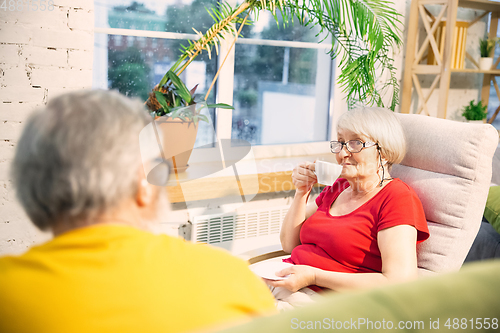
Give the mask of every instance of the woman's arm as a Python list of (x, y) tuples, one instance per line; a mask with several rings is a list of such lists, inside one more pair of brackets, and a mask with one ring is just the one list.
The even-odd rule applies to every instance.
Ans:
[(306, 162), (296, 167), (293, 171), (292, 176), (292, 180), (296, 188), (295, 196), (283, 222), (280, 234), (280, 239), (282, 247), (285, 252), (290, 253), (298, 245), (300, 245), (300, 230), (303, 222), (315, 212), (318, 207), (313, 199), (308, 205), (307, 202), (312, 187), (317, 181), (316, 177), (312, 170), (314, 170), (314, 164)]
[(292, 203), (284, 219), (280, 234), (280, 239), (283, 250), (290, 254), (295, 247), (301, 244), (300, 239), (300, 232), (303, 222), (315, 212), (318, 208), (316, 204), (313, 200), (307, 204), (308, 193), (305, 195), (298, 195), (296, 193)]
[(310, 285), (316, 285), (339, 291), (370, 288), (385, 284), (405, 281), (417, 278), (417, 269), (416, 246), (417, 231), (413, 226), (407, 225), (400, 225), (382, 230), (378, 233), (378, 244), (382, 258), (382, 273), (344, 273), (327, 271), (304, 265), (295, 265), (281, 271), (276, 275), (283, 276), (290, 274), (291, 276), (287, 279), (279, 281), (267, 281), (268, 284), (277, 287), (284, 287), (290, 290), (295, 291)]

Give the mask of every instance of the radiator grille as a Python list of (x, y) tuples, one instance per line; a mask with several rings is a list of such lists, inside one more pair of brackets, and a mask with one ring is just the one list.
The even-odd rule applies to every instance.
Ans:
[(239, 212), (235, 212), (223, 214), (198, 216), (194, 218), (193, 225), (193, 241), (200, 243), (214, 244), (242, 239), (259, 238), (259, 237), (279, 234), (281, 225), (285, 215), (288, 210), (288, 206), (284, 207), (274, 207), (271, 209), (267, 209), (255, 211)]

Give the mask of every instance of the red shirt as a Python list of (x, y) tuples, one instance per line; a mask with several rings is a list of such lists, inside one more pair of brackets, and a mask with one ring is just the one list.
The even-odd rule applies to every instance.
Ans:
[(303, 223), (300, 233), (301, 244), (294, 248), (289, 259), (284, 260), (293, 263), (313, 266), (324, 270), (353, 273), (360, 273), (381, 272), (382, 268), (381, 254), (377, 242), (377, 235), (380, 230), (399, 225), (411, 225), (417, 229), (417, 244), (429, 238), (429, 233), (422, 205), (415, 192), (406, 184), (398, 179), (394, 179), (372, 198), (351, 213), (341, 216), (332, 216), (329, 212), (330, 208), (335, 200), (342, 191), (350, 186), (346, 179), (338, 179), (333, 185), (325, 188), (315, 201), (319, 209)]

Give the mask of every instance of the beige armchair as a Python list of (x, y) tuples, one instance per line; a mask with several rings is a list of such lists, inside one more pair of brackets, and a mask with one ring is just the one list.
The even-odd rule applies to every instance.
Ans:
[(479, 229), (485, 205), (492, 174), (492, 158), (499, 141), (498, 132), (490, 124), (472, 124), (440, 119), (419, 115), (397, 114), (404, 128), (408, 144), (407, 153), (401, 164), (393, 166), (391, 176), (400, 178), (412, 187), (418, 195), (423, 205), (430, 232), (430, 238), (417, 247), (418, 265), (422, 275), (458, 270), (461, 266), (470, 248)]

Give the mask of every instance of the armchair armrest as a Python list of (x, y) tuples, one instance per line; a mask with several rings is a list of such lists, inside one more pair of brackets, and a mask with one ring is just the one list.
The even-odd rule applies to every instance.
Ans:
[(276, 244), (267, 246), (239, 254), (238, 257), (247, 261), (251, 264), (265, 260), (281, 256), (284, 256), (290, 254), (283, 251), (280, 244)]

